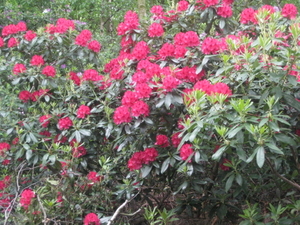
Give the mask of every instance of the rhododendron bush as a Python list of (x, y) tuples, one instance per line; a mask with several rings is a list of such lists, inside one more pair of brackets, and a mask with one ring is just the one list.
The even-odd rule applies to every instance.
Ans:
[[(268, 5), (244, 9), (237, 18), (233, 17), (233, 1), (197, 0), (193, 4), (186, 1), (179, 1), (175, 8), (167, 9), (159, 5), (151, 7), (149, 19), (141, 20), (136, 12), (128, 11), (116, 29), (120, 39), (120, 51), (117, 57), (103, 62), (98, 59), (103, 47), (94, 37), (90, 30), (79, 28), (74, 21), (63, 18), (36, 31), (29, 30), (24, 22), (3, 27), (0, 38), (1, 54), (5, 56), (5, 63), (1, 66), (2, 76), (14, 86), (13, 91), (19, 100), (11, 121), (2, 125), (0, 140), (0, 159), (2, 175), (0, 182), (0, 205), (3, 211), (5, 223), (11, 221), (27, 223), (62, 224), (105, 224), (129, 222), (135, 224), (136, 216), (144, 204), (161, 208), (172, 207), (178, 214), (187, 213), (191, 219), (203, 215), (208, 219), (246, 224), (248, 220), (262, 222), (261, 218), (255, 217), (240, 209), (255, 203), (265, 211), (271, 212), (264, 216), (274, 222), (283, 221), (291, 224), (299, 218), (299, 212), (292, 196), (300, 191), (298, 152), (299, 148), (299, 127), (298, 118), (300, 110), (299, 74), (300, 26), (297, 8), (292, 4), (286, 4), (282, 8)], [(273, 204), (286, 207), (277, 217), (272, 216)], [(121, 215), (119, 205), (128, 204), (128, 215)], [(7, 112), (0, 110), (0, 116), (5, 117)], [(270, 206), (263, 200), (267, 195)]]

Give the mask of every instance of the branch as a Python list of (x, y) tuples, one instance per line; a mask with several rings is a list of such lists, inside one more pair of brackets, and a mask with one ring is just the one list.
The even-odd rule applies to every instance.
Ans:
[(47, 216), (47, 215), (43, 206), (40, 198), (38, 194), (37, 197), (37, 199), (38, 201), (44, 216), (43, 224), (44, 223), (46, 225), (47, 225), (47, 219), (48, 221)]
[(279, 174), (274, 168), (272, 164), (269, 159), (270, 158), (266, 158), (266, 160), (272, 171), (275, 175), (284, 181), (300, 191), (300, 185), (294, 182)]
[(130, 201), (126, 199), (126, 201), (121, 205), (120, 205), (113, 215), (111, 219), (109, 221), (107, 225), (111, 225), (111, 224), (113, 221), (113, 219), (114, 221), (119, 213), (120, 213), (121, 209), (125, 207), (127, 203), (131, 202)]

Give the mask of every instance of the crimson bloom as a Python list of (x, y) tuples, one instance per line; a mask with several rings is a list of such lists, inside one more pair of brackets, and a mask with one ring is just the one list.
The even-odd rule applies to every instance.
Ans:
[(44, 61), (43, 57), (39, 55), (34, 55), (31, 60), (30, 63), (32, 66), (39, 66), (44, 65), (45, 62)]
[(86, 215), (83, 222), (84, 222), (84, 225), (99, 225), (101, 224), (99, 219), (97, 215), (94, 213), (90, 213)]
[(90, 109), (89, 107), (85, 105), (82, 105), (78, 108), (77, 113), (77, 118), (81, 118), (83, 119), (88, 115), (90, 115)]
[(72, 125), (73, 127), (73, 121), (68, 117), (63, 118), (59, 119), (58, 126), (60, 130), (66, 130), (70, 128)]
[(18, 75), (19, 73), (23, 73), (26, 72), (26, 68), (27, 69), (24, 64), (18, 63), (19, 64), (15, 64), (13, 68), (13, 74)]
[(43, 74), (50, 77), (55, 77), (56, 73), (56, 69), (52, 66), (48, 65), (49, 66), (45, 66), (42, 71), (42, 75)]
[(26, 189), (22, 192), (21, 196), (20, 201), (21, 206), (24, 207), (25, 210), (27, 210), (31, 203), (32, 199), (33, 198), (35, 197), (35, 193), (30, 189)]
[[(190, 156), (191, 155), (195, 152), (194, 151), (192, 147), (192, 144), (185, 144), (180, 148), (179, 152), (180, 150), (180, 156), (182, 160), (187, 160)], [(191, 158), (190, 160), (187, 162), (191, 162)]]

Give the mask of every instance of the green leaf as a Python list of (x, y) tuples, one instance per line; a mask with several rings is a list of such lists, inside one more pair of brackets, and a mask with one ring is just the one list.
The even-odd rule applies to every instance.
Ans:
[(77, 142), (80, 143), (81, 141), (81, 135), (79, 131), (77, 129), (75, 132), (75, 137)]
[(79, 132), (85, 136), (90, 136), (91, 135), (91, 131), (86, 129), (80, 129)]
[(220, 148), (212, 155), (212, 159), (215, 160), (219, 160), (224, 152), (226, 151), (226, 147), (228, 146), (224, 146)]
[(144, 178), (151, 172), (152, 166), (146, 165), (141, 168), (142, 178)]
[(242, 184), (243, 180), (241, 175), (240, 174), (236, 174), (236, 175), (235, 179), (237, 183), (241, 186), (242, 186)]
[(288, 105), (294, 108), (298, 111), (300, 112), (300, 102), (299, 102), (295, 99), (296, 98), (288, 94), (284, 94), (283, 97), (286, 101)]
[(268, 146), (270, 150), (270, 151), (277, 154), (284, 155), (284, 153), (275, 145), (271, 143), (265, 143), (267, 147)]
[(226, 20), (221, 19), (219, 22), (219, 28), (222, 29), (224, 28), (226, 24), (225, 21)]
[(32, 150), (27, 150), (26, 153), (26, 160), (29, 161), (31, 159), (32, 155)]
[(233, 127), (230, 131), (229, 130), (227, 134), (228, 138), (231, 138), (235, 136), (242, 128), (243, 130), (243, 126), (238, 125), (238, 127), (234, 128)]
[(235, 174), (232, 174), (227, 180), (225, 186), (225, 191), (228, 192), (228, 191), (231, 187), (234, 179), (235, 178)]
[(167, 158), (163, 163), (161, 168), (161, 172), (162, 174), (168, 169), (170, 161), (170, 158)]
[(169, 109), (172, 102), (172, 94), (170, 93), (168, 93), (165, 98), (165, 102), (164, 102), (167, 109)]
[(256, 161), (259, 168), (263, 168), (262, 167), (265, 161), (265, 151), (264, 147), (260, 146), (257, 148)]

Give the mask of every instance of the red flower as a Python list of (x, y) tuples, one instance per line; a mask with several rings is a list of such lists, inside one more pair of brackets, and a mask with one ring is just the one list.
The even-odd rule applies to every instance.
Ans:
[(163, 13), (163, 7), (160, 5), (156, 5), (154, 6), (150, 9), (151, 14), (152, 13), (158, 15), (162, 15)]
[[(192, 144), (185, 144), (180, 148), (179, 152), (180, 150), (180, 156), (182, 159), (183, 160), (187, 160), (190, 156), (191, 155), (194, 153), (192, 146)], [(191, 162), (191, 158), (190, 160), (187, 162)]]
[(225, 158), (224, 158), (220, 164), (220, 169), (224, 171), (226, 171), (230, 170), (231, 167), (224, 165), (225, 164), (231, 164), (231, 161)]
[(66, 130), (70, 128), (72, 125), (73, 127), (73, 121), (68, 117), (63, 118), (59, 119), (58, 126), (59, 129), (62, 130)]
[(44, 61), (43, 57), (39, 55), (34, 55), (31, 60), (30, 63), (32, 66), (39, 66), (44, 65), (45, 62)]
[(137, 117), (141, 115), (148, 116), (149, 114), (149, 107), (145, 102), (141, 101), (136, 101), (133, 105), (131, 109), (132, 116), (133, 116)]
[(98, 41), (94, 40), (90, 42), (89, 41), (88, 47), (89, 49), (95, 52), (99, 52), (101, 49), (101, 45)]
[(63, 18), (59, 18), (56, 23), (55, 32), (58, 33), (64, 33), (68, 31), (70, 28), (70, 30), (74, 30), (75, 29), (75, 25), (73, 21), (71, 20), (70, 20)]
[(167, 136), (165, 135), (158, 135), (157, 134), (156, 139), (155, 145), (158, 145), (162, 147), (166, 147), (170, 146), (170, 144)]
[(99, 176), (97, 172), (92, 171), (91, 170), (87, 176), (88, 180), (92, 181), (92, 182), (96, 183), (101, 181), (101, 176)]
[(281, 13), (283, 17), (285, 17), (289, 19), (295, 19), (297, 15), (298, 11), (296, 6), (293, 4), (285, 4), (283, 8), (282, 7), (282, 11)]
[(31, 203), (32, 199), (33, 198), (35, 197), (35, 193), (30, 189), (26, 189), (22, 192), (21, 196), (20, 201), (21, 206), (24, 207), (25, 210), (27, 210)]
[(92, 32), (88, 30), (83, 30), (75, 39), (75, 44), (80, 46), (84, 46), (83, 47), (87, 45), (88, 41), (92, 38)]
[(11, 48), (17, 46), (19, 43), (17, 39), (13, 37), (9, 39), (7, 45), (10, 49)]
[(103, 80), (103, 76), (99, 75), (98, 71), (97, 71), (93, 69), (88, 69), (84, 71), (82, 79), (85, 80), (96, 81)]
[(136, 93), (138, 98), (149, 98), (152, 92), (152, 90), (150, 86), (145, 83), (140, 83), (142, 84), (137, 84), (135, 87), (135, 93)]
[(24, 39), (28, 40), (26, 41), (31, 41), (32, 40), (37, 36), (35, 32), (31, 30), (28, 30), (24, 36)]
[(129, 160), (127, 166), (130, 170), (130, 171), (134, 170), (138, 170), (142, 167), (143, 161), (142, 163), (143, 153), (141, 152), (135, 152)]
[(145, 164), (149, 164), (151, 162), (155, 161), (158, 155), (158, 151), (154, 148), (146, 148), (143, 152), (143, 163)]
[(47, 66), (45, 66), (42, 71), (42, 74), (47, 75), (45, 76), (55, 77), (56, 73), (56, 71), (54, 67), (49, 65)]
[(48, 127), (48, 126), (50, 122), (51, 115), (44, 115), (39, 118), (39, 122), (41, 123), (41, 126), (45, 128)]
[(127, 106), (121, 106), (117, 108), (116, 109), (113, 116), (114, 123), (117, 124), (127, 123), (131, 122), (132, 119), (131, 116), (129, 109), (129, 107)]
[(174, 44), (177, 45), (181, 45), (187, 47), (191, 47), (198, 46), (200, 43), (200, 41), (197, 33), (193, 31), (189, 31), (185, 33), (182, 32), (175, 35), (174, 40)]
[(121, 101), (122, 103), (122, 105), (127, 106), (133, 106), (134, 103), (138, 100), (138, 96), (136, 92), (130, 91), (126, 91), (123, 96)]
[(178, 2), (177, 11), (180, 11), (178, 12), (182, 11), (186, 11), (187, 10), (189, 6), (189, 2), (184, 0), (182, 0)]
[(100, 221), (98, 217), (95, 213), (90, 213), (86, 215), (83, 222), (84, 222), (84, 225), (100, 225)]
[(174, 55), (175, 49), (174, 45), (169, 43), (167, 43), (163, 44), (163, 45), (158, 52), (157, 52), (159, 56), (163, 59), (165, 59), (167, 57), (173, 57)]
[(218, 15), (224, 18), (226, 18), (231, 17), (233, 12), (232, 13), (232, 9), (230, 5), (224, 4), (220, 7), (218, 7), (217, 12)]
[(78, 158), (82, 156), (86, 155), (87, 152), (84, 146), (81, 145), (83, 144), (78, 143), (74, 138), (70, 143), (70, 144), (73, 148), (72, 147), (73, 157)]
[(145, 59), (150, 51), (150, 49), (145, 41), (141, 41), (137, 43), (133, 49), (132, 54), (132, 58), (138, 60), (140, 60)]
[(148, 31), (148, 36), (151, 37), (159, 37), (163, 35), (164, 34), (164, 30), (161, 24), (157, 23), (153, 23), (149, 26)]
[(10, 164), (10, 161), (12, 160), (6, 159), (4, 161), (3, 159), (2, 165), (6, 165)]
[(82, 118), (82, 119), (86, 117), (88, 115), (90, 115), (90, 109), (89, 107), (85, 105), (82, 105), (78, 108), (77, 113), (77, 118)]
[(76, 76), (78, 75), (74, 72), (72, 70), (69, 74), (69, 79), (73, 80), (73, 81), (78, 87), (81, 83), (81, 80), (79, 76)]
[(175, 88), (182, 82), (176, 78), (172, 76), (166, 76), (163, 81), (163, 88), (168, 92), (170, 92)]
[(20, 73), (26, 72), (26, 68), (27, 69), (24, 64), (18, 63), (19, 64), (15, 64), (13, 68), (13, 74), (18, 75)]
[(2, 37), (0, 37), (0, 47), (3, 47), (4, 45), (4, 41)]
[(19, 139), (20, 138), (16, 137), (12, 140), (12, 144), (15, 145), (17, 145), (19, 143)]
[(174, 133), (171, 138), (173, 146), (177, 148), (179, 145), (181, 141), (181, 138), (179, 138), (180, 132), (176, 132), (178, 133)]
[(25, 103), (29, 100), (31, 99), (31, 93), (28, 91), (24, 90), (20, 92), (19, 95), (19, 99), (23, 101)]
[(219, 3), (219, 0), (202, 0), (202, 1), (206, 7), (208, 7), (216, 5)]
[(138, 14), (135, 12), (131, 11), (127, 11), (124, 17), (124, 22), (122, 22), (118, 25), (117, 30), (118, 35), (124, 35), (132, 30), (137, 29), (139, 25), (139, 21)]
[(59, 203), (63, 202), (63, 197), (61, 192), (58, 192), (57, 194), (57, 198), (56, 202)]
[(27, 29), (26, 23), (21, 21), (22, 22), (20, 22), (16, 25), (18, 30), (18, 32), (26, 31)]
[(256, 13), (258, 12), (252, 8), (247, 8), (243, 10), (240, 16), (240, 21), (242, 24), (246, 24), (251, 23), (257, 24)]

